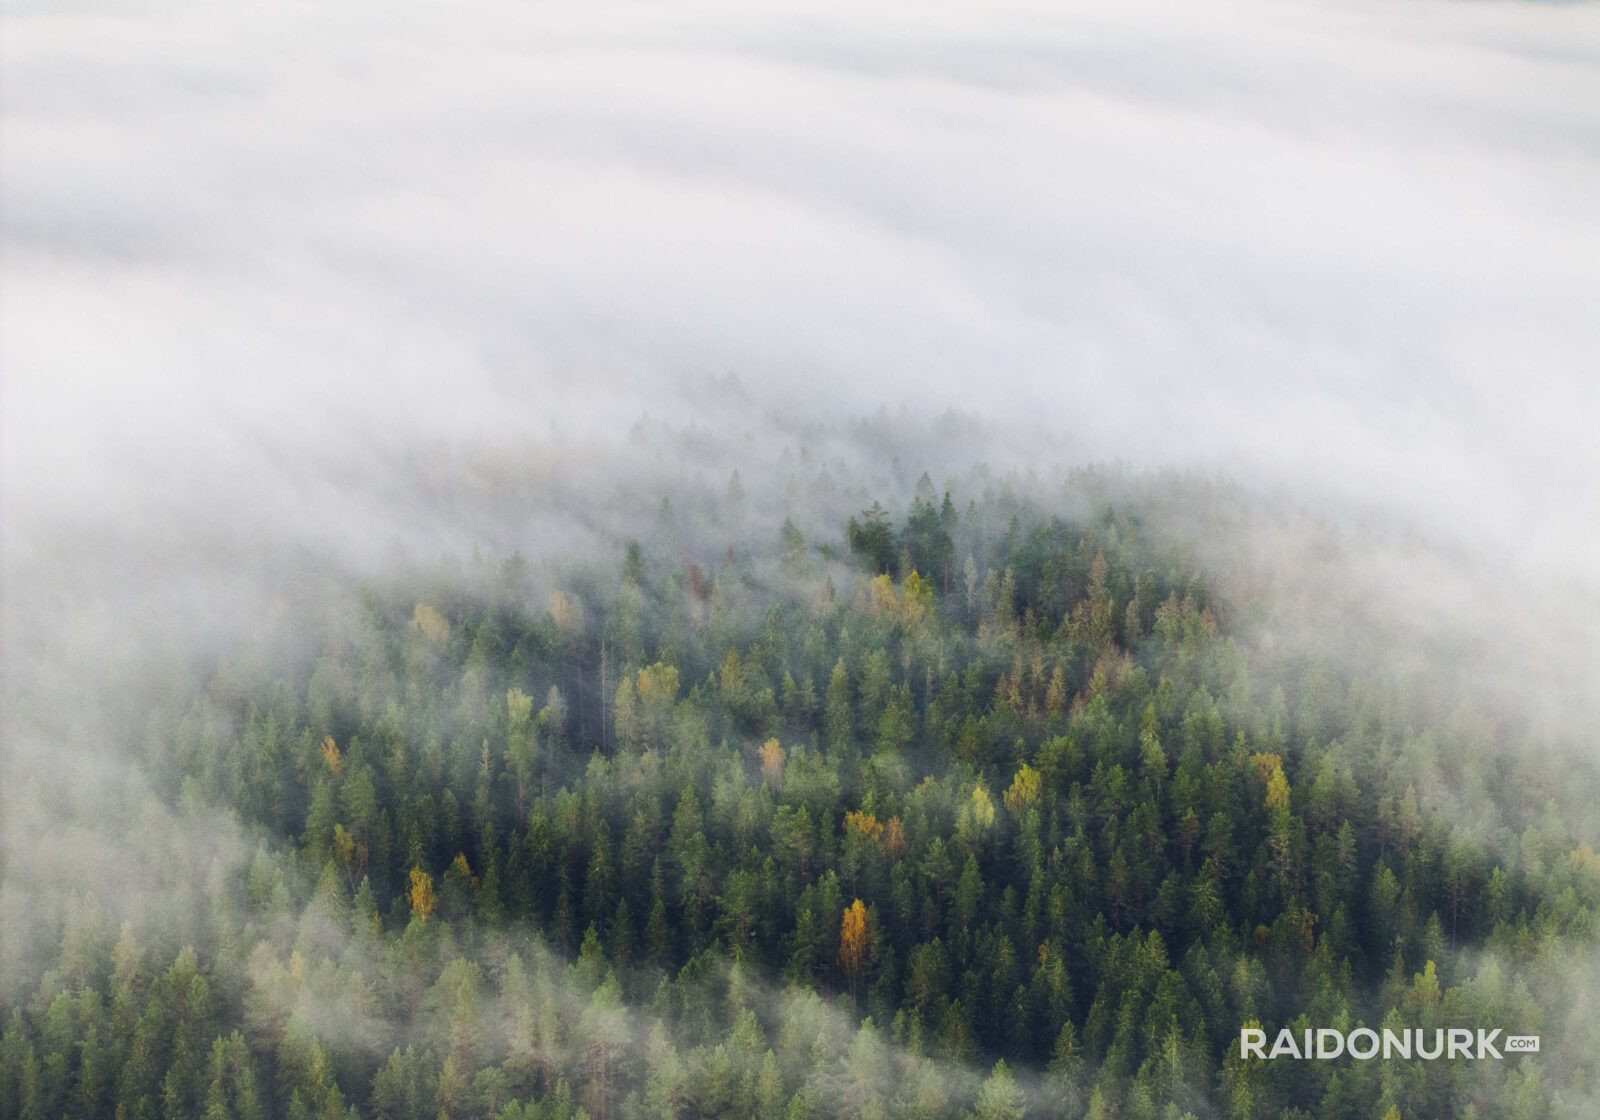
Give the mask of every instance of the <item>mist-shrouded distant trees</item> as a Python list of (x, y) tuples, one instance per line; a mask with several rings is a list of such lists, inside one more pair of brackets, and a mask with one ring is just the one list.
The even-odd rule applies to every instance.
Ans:
[[(209, 686), (160, 718), (150, 780), (178, 813), (224, 805), (260, 838), (253, 858), (223, 864), (185, 927), (145, 929), (85, 895), (69, 907), (55, 954), (8, 994), (0, 1027), (0, 1117), (302, 1118), (968, 1117), (1576, 1117), (1593, 1097), (1580, 1062), (1266, 1062), (1238, 1057), (1240, 1028), (1503, 1026), (1579, 1053), (1600, 1051), (1591, 1016), (1548, 1020), (1574, 976), (1592, 976), (1600, 886), (1594, 815), (1573, 809), (1572, 781), (1547, 755), (1491, 750), (1507, 728), (1458, 697), (1410, 692), (1379, 672), (1258, 651), (1181, 543), (1143, 531), (1136, 507), (1065, 521), (1002, 495), (958, 505), (924, 481), (901, 514), (873, 502), (823, 548), (794, 527), (702, 557), (631, 545), (610, 572), (581, 574), (546, 596), (470, 591), (440, 574), (367, 592), (359, 611), (307, 620), (321, 652), (303, 667), (252, 672), (248, 659), (218, 665)], [(1478, 790), (1502, 823), (1492, 830), (1443, 808), (1442, 790)]]

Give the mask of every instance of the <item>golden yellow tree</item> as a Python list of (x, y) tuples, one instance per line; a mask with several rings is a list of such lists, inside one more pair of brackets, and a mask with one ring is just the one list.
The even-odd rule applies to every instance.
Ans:
[(431, 875), (419, 868), (413, 868), (410, 873), (410, 884), (408, 896), (413, 915), (418, 918), (425, 920), (431, 915), (437, 904), (437, 897)]
[(357, 889), (361, 879), (364, 875), (369, 856), (369, 848), (359, 838), (346, 830), (342, 824), (335, 824), (332, 848), (335, 860), (344, 871), (349, 888), (353, 891)]
[(908, 629), (916, 629), (931, 611), (933, 600), (933, 587), (932, 582), (923, 578), (917, 571), (913, 570), (906, 577), (903, 584), (902, 613), (902, 620)]
[(1281, 756), (1269, 753), (1254, 753), (1251, 758), (1257, 776), (1266, 786), (1265, 806), (1269, 809), (1287, 809), (1290, 803), (1290, 788), (1283, 770)]
[(884, 825), (880, 843), (885, 854), (892, 860), (897, 860), (906, 854), (908, 844), (904, 830), (898, 817), (891, 817)]
[(579, 629), (582, 623), (583, 615), (581, 604), (559, 590), (551, 591), (548, 602), (548, 608), (551, 618), (558, 630), (565, 634), (569, 634)]
[(676, 700), (680, 687), (680, 674), (675, 666), (659, 661), (639, 670), (637, 676), (637, 691), (642, 703), (662, 717)]
[(760, 748), (759, 755), (763, 777), (768, 786), (775, 790), (781, 788), (787, 752), (776, 738), (769, 738)]
[(332, 736), (326, 736), (322, 742), (321, 751), (323, 759), (330, 772), (337, 778), (342, 772), (342, 755), (335, 741)]
[(1038, 807), (1042, 802), (1042, 778), (1039, 771), (1024, 763), (1015, 775), (1011, 786), (1004, 795), (1005, 804), (1012, 813), (1020, 813), (1025, 807)]
[(1268, 781), (1265, 802), (1266, 808), (1271, 809), (1288, 808), (1290, 804), (1290, 788), (1284, 773), (1281, 768), (1273, 772)]
[(1274, 771), (1281, 770), (1282, 764), (1281, 756), (1275, 753), (1268, 753), (1258, 752), (1251, 755), (1251, 761), (1257, 777), (1261, 782), (1266, 783), (1270, 778)]
[(430, 605), (418, 602), (415, 607), (413, 615), (413, 626), (427, 637), (433, 644), (443, 644), (450, 636), (450, 624), (438, 610)]
[(881, 574), (873, 578), (869, 586), (871, 609), (875, 612), (899, 615), (900, 602), (895, 590), (892, 578), (886, 574)]
[(963, 836), (970, 839), (985, 832), (994, 825), (996, 814), (995, 805), (985, 786), (980, 781), (973, 789), (969, 799), (960, 812), (958, 819), (958, 828)]

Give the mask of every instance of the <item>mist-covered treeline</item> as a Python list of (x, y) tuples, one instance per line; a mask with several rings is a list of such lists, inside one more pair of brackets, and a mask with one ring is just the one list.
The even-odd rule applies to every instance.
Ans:
[[(1459, 679), (1403, 674), (1385, 657), (1324, 658), (1313, 643), (1275, 653), (1261, 640), (1276, 599), (1237, 570), (1220, 579), (1197, 532), (1235, 521), (1236, 492), (1172, 478), (1119, 489), (1092, 473), (1072, 476), (1051, 504), (1004, 485), (940, 493), (928, 481), (812, 536), (762, 509), (736, 473), (714, 497), (689, 489), (602, 561), (545, 569), (512, 553), (399, 567), (348, 596), (308, 596), (263, 622), (263, 637), (217, 650), (191, 690), (176, 672), (126, 732), (140, 759), (100, 813), (137, 848), (143, 819), (175, 849), (145, 856), (177, 872), (142, 893), (145, 914), (84, 891), (51, 923), (8, 915), (0, 1114), (30, 1117), (800, 1117), (1579, 1116), (1590, 1101), (1599, 1034), (1582, 1001), (1592, 980), (1600, 883), (1594, 777)], [(1544, 1054), (1499, 1062), (1240, 1062), (1237, 1032), (1245, 1026), (1485, 1026), (1546, 1035)], [(289, 629), (295, 657), (266, 634)], [(187, 833), (215, 850), (176, 850)]]
[[(896, 1), (186, 4), (163, 0), (11, 0), (0, 13), (0, 1118), (989, 1116), (1586, 1119), (1600, 1112), (1600, 955), (1596, 945), (1600, 695), (1600, 336), (1600, 26), (1592, 3), (1324, 0), (947, 5)], [(1238, 1029), (1416, 1024), (1541, 1034), (1542, 1052), (1495, 1062), (1239, 1062)]]

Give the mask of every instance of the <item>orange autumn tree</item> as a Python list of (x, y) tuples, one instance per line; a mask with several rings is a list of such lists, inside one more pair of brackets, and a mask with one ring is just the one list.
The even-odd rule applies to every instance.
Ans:
[(865, 966), (870, 948), (870, 934), (867, 911), (863, 902), (858, 898), (844, 910), (841, 925), (839, 957), (842, 968), (850, 979), (852, 996), (854, 998), (858, 981)]
[(869, 841), (876, 841), (882, 834), (884, 826), (873, 814), (862, 811), (850, 811), (845, 814), (844, 825), (847, 830)]

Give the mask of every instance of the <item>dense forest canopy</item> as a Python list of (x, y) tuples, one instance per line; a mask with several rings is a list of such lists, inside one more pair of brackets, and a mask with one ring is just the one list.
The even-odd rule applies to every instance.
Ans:
[[(927, 478), (819, 528), (765, 511), (736, 472), (715, 495), (684, 493), (598, 562), (547, 566), (511, 553), (400, 567), (346, 595), (307, 596), (262, 622), (261, 635), (208, 652), (193, 689), (175, 672), (123, 728), (140, 759), (104, 814), (135, 848), (160, 842), (171, 879), (110, 898), (82, 890), (56, 919), (6, 913), (0, 1116), (146, 1117), (763, 1117), (1580, 1117), (1593, 1100), (1600, 1027), (1591, 1011), (1600, 875), (1594, 769), (1448, 673), (1403, 672), (1380, 647), (1332, 658), (1316, 643), (1263, 641), (1296, 625), (1265, 586), (1222, 568), (1204, 534), (1235, 523), (1236, 492), (1172, 478), (1119, 489), (1093, 471), (1071, 476), (1048, 501), (1006, 483), (940, 490)], [(1546, 1038), (1542, 1055), (1502, 1061), (1264, 1062), (1239, 1058), (1240, 1027), (1497, 1026)], [(1175, 522), (1175, 506), (1211, 512)]]

